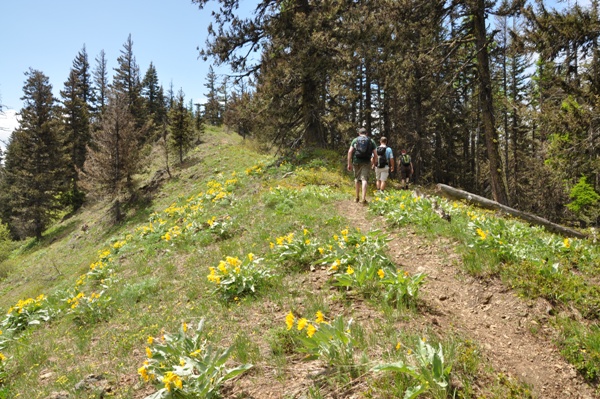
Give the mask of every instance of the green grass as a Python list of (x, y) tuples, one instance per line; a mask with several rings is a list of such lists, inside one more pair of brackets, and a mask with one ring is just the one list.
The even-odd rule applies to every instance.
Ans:
[[(560, 332), (558, 342), (566, 359), (573, 364), (590, 383), (597, 384), (599, 380), (598, 367), (600, 348), (597, 344), (600, 321), (600, 288), (598, 284), (598, 274), (600, 270), (600, 248), (593, 241), (567, 238), (549, 233), (538, 227), (532, 227), (518, 220), (498, 217), (495, 213), (436, 197), (414, 197), (405, 192), (396, 192), (377, 198), (370, 208), (372, 212), (384, 215), (391, 225), (401, 226), (409, 224), (423, 234), (435, 239), (441, 236), (451, 238), (456, 244), (456, 251), (462, 255), (462, 265), (465, 271), (480, 278), (499, 278), (522, 297), (531, 299), (543, 298), (555, 307), (552, 314), (571, 313), (572, 317), (559, 322), (554, 320)], [(436, 205), (452, 217), (452, 223), (448, 223), (433, 212)]]
[[(353, 345), (340, 363), (340, 354), (314, 349), (312, 355), (333, 365), (328, 378), (316, 378), (304, 393), (309, 397), (323, 397), (357, 388), (364, 397), (398, 397), (426, 377), (370, 370), (379, 364), (401, 361), (416, 365), (415, 351), (422, 339), (444, 352), (444, 363), (463, 388), (455, 393), (453, 384), (427, 392), (428, 397), (477, 397), (476, 387), (490, 381), (485, 398), (505, 398), (508, 392), (524, 393), (528, 388), (483, 366), (477, 344), (450, 331), (441, 336), (413, 325), (425, 325), (415, 305), (417, 297), (401, 296), (401, 300), (386, 302), (383, 295), (390, 286), (402, 292), (403, 278), (385, 287), (378, 272), (390, 275), (393, 268), (386, 256), (385, 240), (365, 232), (356, 232), (343, 217), (335, 213), (335, 202), (352, 197), (353, 184), (343, 169), (343, 156), (329, 151), (301, 152), (282, 161), (252, 150), (257, 144), (210, 127), (203, 137), (204, 143), (190, 152), (183, 165), (171, 165), (172, 176), (152, 198), (142, 198), (126, 207), (127, 219), (120, 225), (111, 225), (107, 204), (95, 203), (51, 227), (41, 241), (27, 240), (0, 263), (0, 307), (7, 310), (22, 300), (47, 295), (41, 306), (52, 314), (52, 319), (16, 332), (4, 331), (0, 338), (0, 351), (7, 358), (1, 361), (0, 376), (9, 375), (0, 384), (9, 397), (45, 398), (53, 392), (67, 390), (76, 398), (98, 398), (98, 392), (73, 388), (89, 374), (103, 375), (110, 384), (112, 398), (129, 398), (152, 392), (152, 380), (144, 382), (138, 371), (149, 358), (145, 349), (165, 335), (173, 336), (189, 325), (191, 331), (181, 336), (193, 336), (195, 326), (204, 319), (203, 339), (214, 348), (229, 348), (227, 368), (250, 363), (246, 384), (261, 378), (278, 391), (306, 369), (302, 344), (308, 330), (286, 329), (286, 315), (290, 314), (313, 321), (318, 311), (330, 322), (339, 317), (352, 322)], [(537, 245), (535, 239), (526, 239), (521, 227), (508, 231), (524, 240), (507, 250), (494, 238), (498, 253), (482, 262), (482, 254), (489, 253), (469, 223), (480, 223), (479, 228), (500, 228), (500, 222), (483, 225), (481, 219), (473, 220), (466, 208), (444, 204), (460, 227), (440, 221), (426, 200), (413, 200), (406, 191), (390, 191), (390, 197), (371, 202), (371, 210), (387, 214), (389, 223), (396, 226), (411, 224), (430, 237), (446, 236), (461, 242), (466, 266), (479, 276), (501, 276), (525, 295), (534, 295), (512, 275), (525, 277), (522, 261), (507, 268), (507, 260), (540, 257), (536, 245), (555, 248), (550, 260), (585, 274), (597, 272), (597, 254), (580, 242), (569, 243), (569, 252), (562, 241), (546, 236)], [(228, 257), (246, 260), (251, 255), (260, 259), (265, 273), (248, 274), (246, 281), (234, 280), (227, 295), (215, 294), (215, 282), (208, 278)], [(586, 287), (584, 278), (553, 287), (543, 279), (546, 289), (568, 289), (569, 300), (587, 309), (575, 290)], [(157, 156), (138, 180), (147, 181), (162, 164)], [(194, 363), (191, 355), (179, 346), (174, 365)], [(433, 373), (431, 364), (420, 362), (418, 372), (425, 376)], [(213, 156), (216, 145), (228, 160)], [(584, 371), (591, 359), (576, 360)], [(575, 337), (574, 328), (564, 329), (565, 337)], [(330, 268), (339, 259), (344, 268), (335, 271)], [(235, 262), (226, 263), (227, 273), (234, 273)], [(254, 291), (237, 289), (253, 285)], [(353, 266), (354, 276), (349, 275), (348, 266)], [(228, 278), (222, 270), (221, 282)], [(153, 389), (165, 387), (161, 381)], [(591, 342), (586, 347), (598, 349)]]

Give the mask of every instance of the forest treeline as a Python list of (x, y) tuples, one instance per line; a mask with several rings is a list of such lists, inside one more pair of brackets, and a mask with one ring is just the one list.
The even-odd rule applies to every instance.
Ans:
[[(40, 236), (57, 209), (79, 208), (86, 199), (98, 194), (112, 198), (115, 218), (119, 220), (121, 201), (135, 190), (134, 175), (142, 168), (150, 146), (163, 147), (167, 172), (170, 156), (181, 163), (187, 150), (199, 139), (204, 123), (220, 124), (286, 152), (307, 148), (329, 148), (343, 153), (359, 127), (365, 127), (376, 136), (385, 135), (392, 149), (406, 148), (411, 153), (418, 184), (444, 183), (491, 198), (504, 204), (560, 222), (586, 226), (597, 225), (599, 213), (600, 163), (598, 149), (600, 117), (599, 0), (592, 0), (588, 8), (571, 1), (559, 9), (549, 8), (545, 1), (423, 0), (389, 0), (366, 2), (331, 0), (259, 0), (252, 15), (238, 15), (239, 0), (213, 0), (220, 6), (209, 29), (209, 39), (199, 55), (231, 68), (234, 80), (221, 79), (211, 70), (204, 83), (208, 90), (206, 104), (186, 104), (183, 90), (164, 92), (152, 63), (142, 78), (134, 57), (131, 36), (124, 45), (110, 83), (103, 51), (96, 59), (95, 68), (90, 67), (84, 47), (76, 57), (59, 99), (54, 99), (48, 79), (41, 71), (29, 70), (24, 88), (21, 126), (12, 134), (1, 169), (0, 216), (15, 237)], [(211, 0), (193, 0), (202, 10)]]
[(164, 156), (163, 167), (169, 172), (169, 162), (182, 162), (187, 151), (200, 140), (204, 124), (221, 125), (227, 96), (236, 94), (225, 94), (227, 81), (220, 83), (212, 68), (206, 77), (207, 101), (203, 104), (187, 102), (182, 88), (174, 92), (172, 85), (166, 90), (160, 85), (156, 68), (151, 62), (146, 73), (142, 76), (133, 51), (133, 41), (130, 35), (124, 44), (110, 80), (104, 50), (95, 59), (95, 65), (91, 67), (85, 45), (76, 56), (58, 99), (54, 97), (49, 79), (42, 71), (31, 69), (25, 73), (19, 126), (11, 135), (4, 153), (0, 152), (0, 237), (9, 234), (18, 239), (33, 236), (39, 238), (56, 216), (79, 209), (86, 200), (100, 197), (112, 202), (111, 210), (116, 222), (122, 218), (123, 201), (134, 197), (137, 186), (134, 176), (148, 164), (148, 157), (153, 148)]
[(201, 7), (212, 1), (220, 3), (203, 56), (228, 64), (242, 76), (256, 76), (252, 96), (242, 97), (237, 121), (257, 134), (286, 148), (301, 144), (345, 150), (361, 125), (376, 135), (385, 135), (392, 149), (407, 148), (412, 156), (418, 183), (444, 183), (489, 197), (501, 203), (559, 221), (585, 225), (598, 223), (599, 154), (599, 98), (598, 0), (592, 0), (590, 7), (580, 7), (577, 1), (563, 2), (560, 9), (548, 8), (546, 1), (425, 0), (363, 1), (317, 0), (261, 0), (251, 18), (238, 15), (236, 0), (192, 0)]

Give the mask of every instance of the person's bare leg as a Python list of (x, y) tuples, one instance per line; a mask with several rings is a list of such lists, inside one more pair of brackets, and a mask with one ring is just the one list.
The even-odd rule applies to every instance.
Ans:
[(386, 190), (385, 189), (386, 183), (386, 181), (381, 181), (381, 182), (378, 188), (379, 189), (382, 191)]
[(358, 181), (355, 181), (356, 200), (357, 203), (359, 201), (361, 185), (360, 182), (360, 180), (356, 180)]
[(363, 180), (362, 183), (362, 197), (363, 201), (366, 201), (367, 190), (368, 182), (365, 180)]

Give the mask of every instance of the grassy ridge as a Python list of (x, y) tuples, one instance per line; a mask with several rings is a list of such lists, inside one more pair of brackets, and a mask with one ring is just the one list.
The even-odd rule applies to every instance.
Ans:
[[(305, 388), (306, 397), (319, 398), (331, 392), (362, 392), (373, 397), (401, 397), (408, 393), (438, 398), (482, 396), (480, 385), (486, 385), (485, 398), (529, 397), (529, 389), (481, 365), (477, 343), (448, 331), (447, 336), (436, 336), (425, 328), (416, 331), (403, 328), (418, 318), (418, 287), (427, 282), (398, 270), (386, 256), (385, 235), (358, 231), (334, 211), (334, 202), (351, 197), (352, 184), (342, 172), (343, 158), (331, 153), (303, 154), (276, 164), (271, 157), (258, 154), (236, 136), (210, 129), (205, 140), (175, 172), (151, 202), (131, 205), (126, 224), (112, 227), (107, 221), (108, 207), (99, 203), (52, 227), (41, 242), (27, 241), (0, 265), (4, 277), (0, 284), (0, 308), (12, 310), (3, 322), (1, 371), (3, 397), (46, 398), (51, 392), (68, 391), (76, 398), (95, 398), (105, 391), (118, 398), (142, 398), (158, 390), (157, 398), (175, 392), (205, 395), (241, 391), (240, 386), (265, 385), (278, 392), (299, 378), (299, 366), (311, 358), (327, 371)], [(452, 214), (454, 230), (445, 231), (427, 198), (413, 199), (404, 192), (394, 192), (371, 203), (371, 210), (389, 215), (389, 223), (421, 226), (425, 234), (453, 236), (463, 244), (465, 265), (472, 273), (483, 276), (501, 276), (524, 295), (552, 296), (564, 291), (563, 302), (576, 304), (592, 320), (596, 319), (593, 285), (567, 271), (574, 269), (591, 276), (597, 272), (597, 253), (585, 243), (563, 240), (450, 203), (442, 205)], [(564, 333), (564, 352), (593, 383), (597, 377), (592, 366), (599, 351), (586, 342), (594, 328), (555, 320)], [(88, 374), (103, 375), (103, 382), (80, 384)], [(544, 279), (534, 288), (527, 272)], [(141, 179), (146, 180), (159, 165), (152, 165)], [(196, 372), (208, 364), (212, 374)], [(317, 274), (306, 272), (317, 265)]]

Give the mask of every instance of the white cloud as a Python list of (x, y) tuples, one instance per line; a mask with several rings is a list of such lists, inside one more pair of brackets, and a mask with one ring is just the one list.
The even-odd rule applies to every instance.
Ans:
[(7, 109), (0, 112), (0, 147), (5, 149), (9, 138), (12, 132), (17, 128), (19, 124), (17, 114), (16, 116), (17, 110)]

